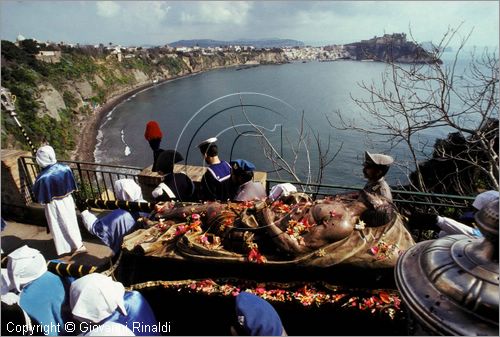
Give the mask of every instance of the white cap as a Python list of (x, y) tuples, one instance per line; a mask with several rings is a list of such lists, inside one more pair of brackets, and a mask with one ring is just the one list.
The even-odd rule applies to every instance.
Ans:
[(486, 205), (490, 202), (494, 200), (499, 198), (499, 192), (495, 190), (491, 190), (478, 194), (480, 195), (477, 195), (472, 205), (472, 206), (478, 210), (480, 210)]
[(31, 248), (26, 245), (17, 249), (8, 255), (8, 263), (7, 268), (10, 281), (18, 292), (22, 287), (43, 275), (47, 270), (46, 260), (38, 250)]
[(199, 148), (201, 148), (201, 147), (209, 144), (214, 143), (218, 140), (216, 137), (212, 137), (210, 138), (206, 140), (205, 140), (198, 145)]
[(93, 273), (84, 276), (78, 279), (71, 284), (70, 291), (70, 304), (73, 315), (80, 320), (88, 320), (97, 323), (110, 316), (118, 309), (125, 315), (127, 315), (124, 303), (124, 296), (125, 290), (123, 285), (119, 282), (115, 282), (109, 277), (99, 273)]
[(394, 160), (391, 156), (386, 155), (382, 154), (374, 154), (370, 153), (367, 151), (365, 151), (365, 162), (368, 163), (372, 163), (376, 165), (379, 165), (388, 166), (392, 164)]

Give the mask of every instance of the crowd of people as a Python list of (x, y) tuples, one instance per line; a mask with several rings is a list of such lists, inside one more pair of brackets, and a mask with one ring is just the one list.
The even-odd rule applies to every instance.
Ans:
[[(40, 252), (26, 245), (8, 254), (8, 267), (2, 270), (2, 306), (18, 304), (27, 317), (41, 326), (59, 326), (59, 330), (41, 331), (46, 335), (70, 334), (75, 332), (62, 330), (67, 322), (86, 322), (89, 329), (76, 332), (89, 335), (159, 335), (159, 331), (137, 329), (134, 322), (153, 327), (159, 324), (146, 299), (137, 291), (126, 291), (122, 284), (100, 273), (92, 273), (79, 278), (63, 277), (47, 270), (46, 261)], [(247, 160), (239, 159), (228, 162), (220, 158), (216, 137), (210, 138), (200, 143), (198, 147), (206, 165), (206, 171), (197, 185), (184, 172), (174, 172), (174, 165), (185, 159), (178, 151), (160, 148), (163, 135), (157, 121), (149, 121), (146, 126), (145, 137), (153, 152), (152, 170), (162, 176), (161, 182), (151, 193), (156, 202), (175, 200), (182, 201), (202, 201), (235, 202), (261, 200), (273, 201), (298, 191), (291, 183), (275, 185), (268, 195), (263, 185), (254, 180), (255, 165)], [(365, 152), (363, 171), (367, 183), (354, 200), (347, 205), (326, 199), (303, 208), (299, 217), (310, 225), (317, 224), (309, 229), (301, 242), (286, 234), (279, 222), (294, 220), (293, 215), (285, 219), (268, 207), (263, 212), (268, 234), (281, 249), (296, 254), (312, 251), (328, 242), (337, 241), (349, 236), (359, 219), (373, 226), (387, 223), (396, 213), (390, 188), (384, 178), (394, 160), (388, 155)], [(70, 167), (57, 162), (54, 148), (45, 144), (36, 152), (36, 160), (41, 169), (32, 189), (36, 200), (44, 206), (46, 219), (53, 238), (57, 253), (61, 257), (68, 255), (72, 256), (86, 252), (78, 225), (76, 207), (80, 210), (82, 222), (87, 231), (97, 237), (117, 255), (120, 251), (123, 237), (136, 229), (139, 217), (148, 217), (146, 213), (117, 209), (99, 217), (90, 212), (80, 199), (75, 203), (72, 195), (78, 188)], [(270, 304), (256, 296), (248, 293), (242, 293), (235, 298), (235, 314), (232, 333), (240, 335), (287, 335), (278, 314)], [(436, 215), (420, 214), (418, 225), (426, 224), (440, 229), (440, 235), (463, 234), (476, 238), (482, 236), (476, 229), (452, 219)], [(144, 200), (140, 186), (133, 179), (121, 179), (114, 182), (114, 192), (117, 200), (140, 202)], [(477, 196), (473, 204), (477, 212), (492, 200), (498, 199), (498, 191), (488, 191)]]
[[(1, 269), (2, 335), (46, 335), (50, 336), (67, 335), (102, 336), (157, 336), (170, 332), (169, 323), (157, 321), (155, 314), (146, 299), (137, 291), (127, 291), (123, 284), (101, 273), (90, 273), (78, 278), (71, 276), (63, 276), (47, 269), (47, 262), (39, 251), (24, 245), (9, 254), (7, 268)], [(231, 322), (227, 332), (237, 335), (266, 335), (279, 336), (286, 335), (278, 313), (268, 302), (253, 294), (242, 292), (235, 297), (233, 317), (227, 319)]]

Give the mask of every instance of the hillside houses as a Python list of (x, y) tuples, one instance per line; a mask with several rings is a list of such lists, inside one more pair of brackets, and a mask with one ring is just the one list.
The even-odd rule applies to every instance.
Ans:
[(349, 58), (349, 54), (343, 45), (330, 45), (332, 46), (318, 47), (302, 47), (284, 48), (283, 50), (288, 59), (292, 61), (297, 60), (318, 60), (322, 61), (342, 59), (345, 58)]
[(60, 62), (61, 56), (61, 51), (54, 51), (50, 50), (50, 51), (45, 50), (41, 50), (35, 57), (37, 60), (48, 63), (56, 63)]

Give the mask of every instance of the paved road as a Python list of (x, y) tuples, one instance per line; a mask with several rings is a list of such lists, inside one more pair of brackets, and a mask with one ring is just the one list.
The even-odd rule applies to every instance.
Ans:
[[(58, 258), (53, 241), (52, 235), (47, 233), (45, 227), (15, 222), (6, 220), (7, 226), (1, 233), (1, 247), (3, 251), (2, 258), (6, 257), (9, 253), (22, 246), (27, 245), (40, 251), (47, 260)], [(64, 256), (59, 259), (69, 262), (73, 262), (81, 264), (99, 266), (108, 263), (111, 256), (112, 252), (108, 247), (101, 243), (98, 238), (92, 236), (84, 228), (80, 227), (84, 244), (87, 248), (89, 252), (73, 256)]]

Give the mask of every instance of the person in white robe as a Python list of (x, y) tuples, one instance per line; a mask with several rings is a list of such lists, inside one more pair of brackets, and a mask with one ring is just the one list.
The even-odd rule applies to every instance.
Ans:
[(34, 194), (38, 202), (44, 205), (46, 219), (50, 230), (52, 234), (58, 256), (69, 253), (75, 254), (82, 253), (87, 251), (83, 244), (78, 225), (74, 201), (71, 194), (77, 189), (75, 180), (71, 170), (68, 166), (57, 162), (54, 149), (50, 146), (46, 145), (39, 148), (36, 154), (36, 160), (42, 170), (36, 179), (33, 189)]

